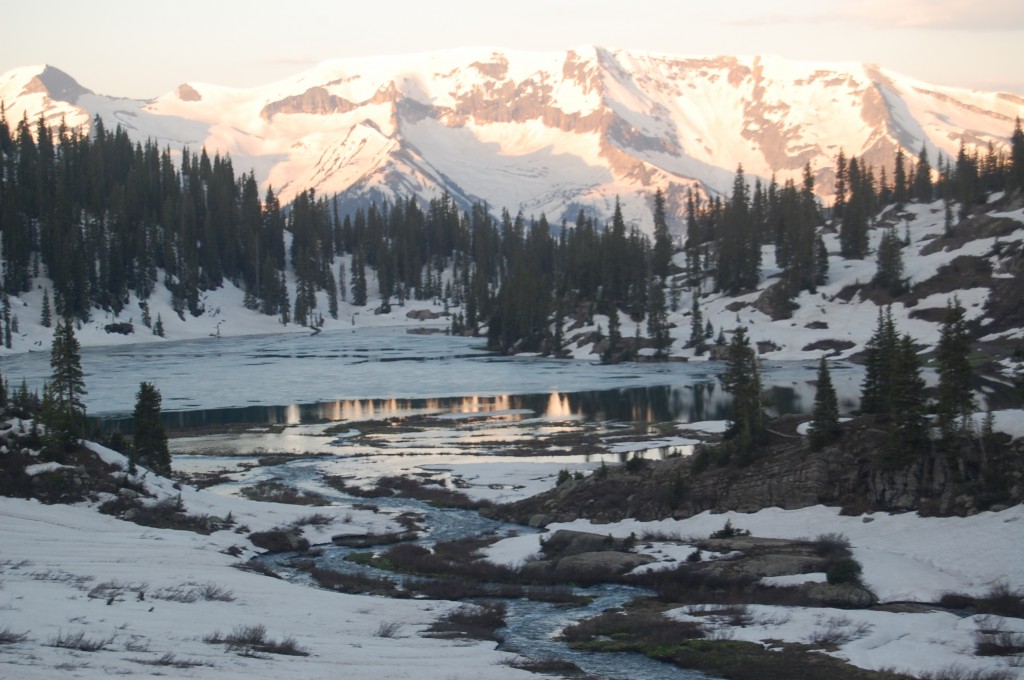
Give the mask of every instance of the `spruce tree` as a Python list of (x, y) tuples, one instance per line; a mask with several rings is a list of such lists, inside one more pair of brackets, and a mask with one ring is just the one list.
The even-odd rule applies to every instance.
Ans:
[(813, 415), (808, 432), (812, 450), (819, 450), (839, 437), (841, 432), (839, 425), (839, 416), (837, 396), (832, 382), (825, 357), (821, 356), (820, 360), (817, 378)]
[(937, 416), (940, 433), (946, 443), (950, 445), (957, 431), (966, 432), (972, 420), (975, 404), (971, 387), (971, 369), (969, 361), (971, 338), (966, 326), (965, 311), (955, 296), (952, 301), (948, 301), (945, 315), (940, 332), (940, 338), (936, 348), (936, 359), (938, 366), (938, 393)]
[(163, 324), (161, 315), (158, 312), (157, 318), (153, 325), (152, 332), (155, 335), (159, 337), (164, 337), (165, 333), (164, 324)]
[(866, 345), (866, 355), (865, 378), (862, 386), (861, 409), (862, 413), (889, 413), (889, 402), (891, 394), (892, 368), (898, 340), (890, 306), (883, 309), (879, 308), (877, 325), (874, 333)]
[(79, 437), (85, 422), (85, 408), (82, 399), (87, 393), (85, 388), (84, 375), (81, 365), (80, 349), (71, 320), (58, 320), (55, 328), (50, 361), (52, 372), (48, 386), (49, 396), (52, 405), (46, 422), (54, 448), (70, 450)]
[(647, 315), (648, 335), (652, 342), (656, 351), (656, 358), (663, 359), (667, 357), (672, 344), (672, 340), (667, 315), (667, 308), (660, 277), (651, 276), (649, 282), (647, 301)]
[(136, 465), (141, 464), (159, 474), (166, 476), (171, 473), (171, 456), (169, 452), (165, 428), (161, 418), (161, 409), (162, 397), (159, 391), (153, 384), (144, 381), (140, 384), (133, 413), (133, 424), (132, 445), (129, 457), (130, 472), (134, 474)]
[(887, 446), (882, 455), (882, 462), (888, 467), (901, 467), (910, 463), (922, 454), (928, 443), (928, 426), (926, 414), (925, 382), (921, 376), (921, 362), (910, 336), (905, 334), (897, 341), (896, 349), (892, 364), (892, 376), (889, 397), (890, 422)]
[(756, 352), (751, 346), (744, 327), (740, 326), (733, 335), (729, 345), (726, 362), (726, 370), (722, 380), (724, 387), (733, 396), (732, 415), (726, 437), (735, 440), (741, 465), (750, 462), (756, 447), (762, 441), (764, 434), (764, 415), (761, 396), (762, 388), (759, 363)]
[(903, 276), (904, 267), (902, 255), (903, 244), (896, 235), (894, 228), (890, 228), (882, 235), (877, 254), (877, 271), (872, 280), (872, 284), (887, 291), (891, 296), (897, 296), (906, 291), (906, 282)]
[(44, 288), (43, 297), (41, 307), (41, 325), (46, 328), (50, 328), (52, 324), (52, 317), (51, 306), (48, 288)]
[(933, 186), (931, 174), (931, 167), (929, 162), (925, 145), (922, 145), (914, 175), (913, 188), (913, 195), (914, 199), (920, 202), (925, 203), (931, 202), (933, 198)]
[(1024, 131), (1022, 131), (1021, 118), (1018, 116), (1015, 120), (1014, 128), (1011, 137), (1011, 147), (1009, 168), (1007, 174), (1006, 188), (1007, 194), (1011, 195), (1024, 189)]
[(656, 192), (654, 210), (654, 243), (651, 255), (651, 271), (663, 281), (667, 279), (670, 268), (673, 248), (666, 217), (665, 198), (660, 187)]
[(691, 334), (689, 343), (694, 349), (695, 356), (702, 356), (707, 350), (706, 338), (708, 337), (707, 330), (703, 321), (702, 314), (697, 296), (694, 294), (691, 310)]

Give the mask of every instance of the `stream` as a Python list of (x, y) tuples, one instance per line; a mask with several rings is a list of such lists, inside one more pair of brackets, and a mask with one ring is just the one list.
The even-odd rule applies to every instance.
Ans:
[[(572, 663), (593, 677), (605, 680), (699, 680), (710, 677), (696, 671), (679, 668), (635, 653), (604, 653), (575, 651), (556, 637), (563, 628), (579, 620), (595, 616), (607, 609), (621, 606), (648, 592), (642, 589), (629, 586), (606, 584), (584, 588), (573, 588), (575, 593), (591, 598), (587, 604), (572, 607), (522, 598), (507, 601), (506, 627), (497, 631), (502, 639), (500, 649), (520, 653), (536, 660), (558, 660)], [(317, 483), (316, 466), (299, 461), (273, 468), (273, 477), (298, 488), (314, 487), (333, 502), (346, 503), (365, 502), (391, 513), (413, 512), (422, 515), (425, 529), (420, 538), (413, 542), (428, 548), (439, 542), (491, 534), (502, 536), (538, 532), (534, 529), (482, 516), (475, 511), (436, 507), (414, 499), (394, 497), (363, 499), (353, 497)], [(413, 578), (346, 560), (347, 555), (368, 550), (328, 545), (315, 546), (323, 552), (313, 559), (317, 565), (346, 573), (354, 573), (396, 579)], [(297, 553), (278, 553), (257, 558), (288, 580), (312, 587), (317, 587), (309, 575), (290, 564), (297, 557), (307, 558)]]

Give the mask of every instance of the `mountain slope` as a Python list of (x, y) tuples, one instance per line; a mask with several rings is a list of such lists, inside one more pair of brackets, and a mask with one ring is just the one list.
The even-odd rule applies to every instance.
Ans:
[(286, 201), (306, 187), (353, 202), (412, 193), (426, 200), (446, 190), (463, 205), (480, 199), (493, 207), (573, 221), (580, 206), (608, 216), (618, 196), (626, 213), (649, 216), (650, 197), (659, 186), (667, 192), (670, 211), (681, 215), (681, 190), (694, 185), (710, 193), (727, 193), (738, 164), (751, 176), (797, 178), (807, 162), (814, 168), (820, 196), (831, 198), (834, 158), (840, 149), (877, 165), (890, 164), (898, 145), (912, 158), (925, 146), (933, 163), (939, 153), (955, 156), (960, 144), (1005, 147), (1015, 117), (1024, 115), (1024, 98), (933, 86), (868, 65), (803, 63), (765, 57), (687, 58), (590, 47), (561, 53), (524, 53), (485, 49), (459, 50), (412, 56), (330, 61), (283, 81), (244, 90), (192, 82), (149, 102), (96, 95), (53, 67), (19, 69), (0, 76), (0, 95), (10, 120), (65, 117), (69, 126), (85, 125), (97, 114), (110, 126), (121, 123), (136, 138), (152, 137), (176, 150), (185, 144), (231, 155), (240, 171), (253, 168), (259, 181), (273, 185)]

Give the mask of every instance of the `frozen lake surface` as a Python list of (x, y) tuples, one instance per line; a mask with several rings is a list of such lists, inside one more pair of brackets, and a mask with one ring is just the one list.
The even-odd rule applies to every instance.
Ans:
[[(717, 362), (625, 364), (602, 366), (595, 362), (526, 356), (504, 357), (487, 352), (482, 338), (408, 334), (402, 329), (359, 329), (309, 335), (281, 334), (82, 349), (82, 361), (88, 393), (85, 402), (90, 416), (107, 416), (131, 412), (140, 381), (151, 381), (162, 393), (164, 411), (196, 411), (274, 406), (294, 410), (302, 405), (322, 405), (305, 416), (283, 414), (286, 423), (316, 418), (341, 419), (354, 402), (364, 407), (424, 408), (417, 400), (455, 398), (447, 408), (459, 413), (468, 398), (537, 411), (536, 399), (573, 408), (567, 395), (641, 389), (649, 401), (664, 400), (673, 419), (687, 420), (694, 385), (706, 385), (708, 404), (726, 403), (717, 378), (724, 367)], [(765, 388), (776, 393), (780, 411), (806, 411), (812, 406), (815, 366), (809, 362), (771, 362), (763, 365)], [(50, 374), (49, 353), (32, 353), (6, 357), (1, 361), (3, 376), (14, 387), (24, 378), (31, 389), (39, 389)], [(857, 398), (861, 369), (841, 362), (832, 367), (841, 402)], [(533, 400), (518, 407), (517, 400), (503, 398), (533, 394)], [(651, 394), (647, 388), (658, 388), (661, 393)]]

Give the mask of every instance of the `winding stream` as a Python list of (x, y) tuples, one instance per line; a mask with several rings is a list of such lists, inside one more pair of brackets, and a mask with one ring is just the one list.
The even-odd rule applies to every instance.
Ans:
[[(572, 607), (522, 598), (507, 601), (506, 628), (497, 631), (502, 638), (501, 649), (520, 653), (538, 660), (558, 660), (573, 663), (589, 675), (606, 680), (701, 680), (710, 677), (696, 671), (683, 669), (633, 653), (604, 653), (575, 651), (556, 637), (563, 628), (579, 620), (595, 616), (607, 609), (621, 606), (647, 592), (635, 587), (606, 584), (587, 588), (575, 588), (574, 592), (592, 599), (587, 604)], [(409, 498), (383, 497), (368, 500), (383, 511), (416, 513), (422, 515), (426, 531), (414, 542), (428, 548), (439, 542), (490, 534), (505, 535), (537, 531), (526, 527), (483, 517), (474, 511), (440, 508)], [(314, 558), (317, 565), (342, 572), (401, 579), (406, 577), (346, 560), (347, 555), (367, 550), (330, 545), (321, 545), (322, 555)], [(309, 574), (291, 567), (292, 560), (301, 555), (294, 553), (280, 553), (259, 558), (287, 579), (313, 587)], [(307, 488), (314, 482), (314, 467), (299, 462), (274, 468), (274, 477), (290, 485)], [(318, 485), (316, 490), (336, 502), (349, 503), (361, 500)]]

